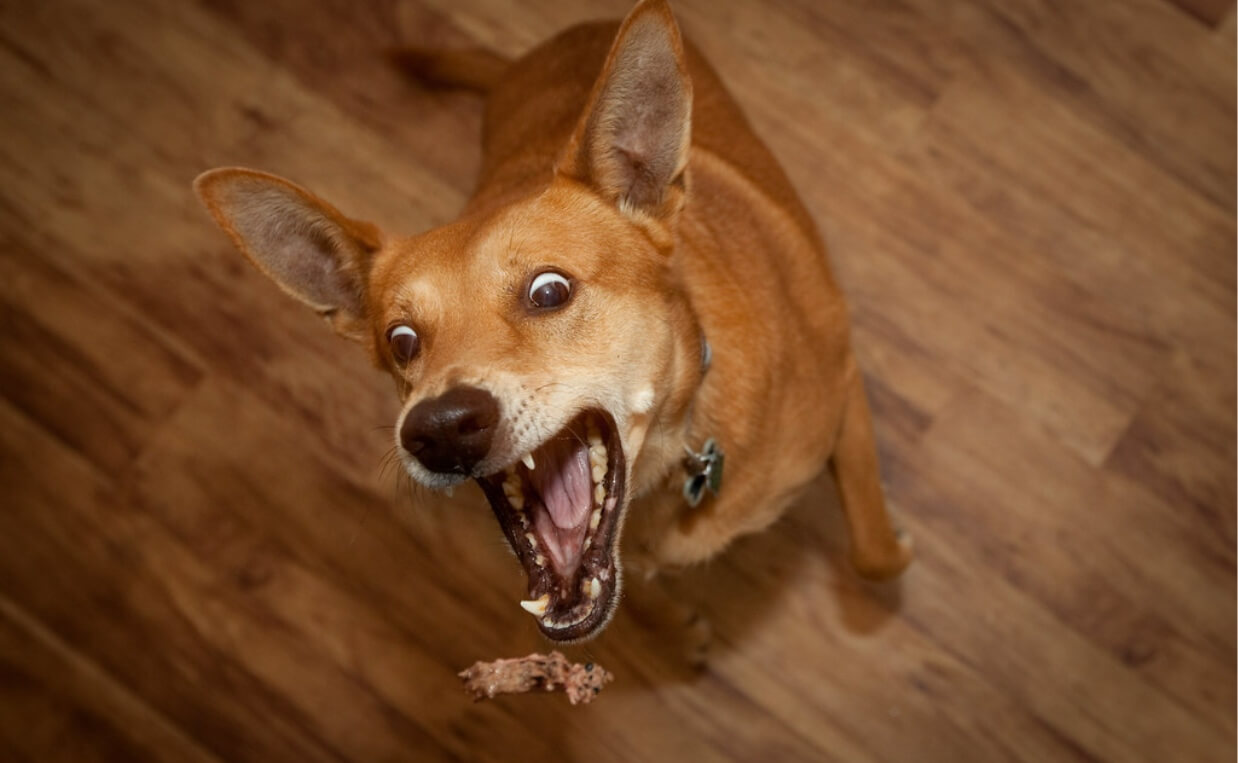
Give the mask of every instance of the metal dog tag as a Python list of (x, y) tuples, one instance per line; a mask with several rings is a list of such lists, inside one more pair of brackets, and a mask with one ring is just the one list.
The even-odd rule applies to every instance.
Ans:
[(682, 463), (688, 474), (684, 484), (683, 495), (689, 506), (696, 507), (703, 499), (706, 488), (716, 496), (721, 489), (725, 456), (714, 439), (710, 438), (706, 442), (701, 452), (697, 454), (689, 449)]

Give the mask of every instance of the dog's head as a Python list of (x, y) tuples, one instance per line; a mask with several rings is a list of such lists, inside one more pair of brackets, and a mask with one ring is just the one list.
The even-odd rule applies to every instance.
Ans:
[(327, 317), (338, 332), (367, 344), (377, 364), (392, 373), (404, 404), (396, 426), (398, 451), (411, 477), (430, 488), (446, 488), (470, 479), (478, 481), (529, 578), (527, 608), (555, 641), (587, 638), (603, 628), (616, 606), (621, 584), (619, 542), (630, 497), (662, 479), (681, 454), (663, 432), (684, 417), (700, 374), (701, 337), (679, 281), (674, 249), (675, 229), (685, 198), (692, 95), (679, 34), (664, 0), (639, 4), (623, 24), (579, 122), (554, 167), (552, 181), (538, 193), (473, 212), (459, 221), (412, 238), (386, 236), (372, 225), (352, 220), (307, 191), (280, 178), (250, 170), (220, 169), (201, 175), (195, 187), (218, 223), (253, 262), (291, 294)]

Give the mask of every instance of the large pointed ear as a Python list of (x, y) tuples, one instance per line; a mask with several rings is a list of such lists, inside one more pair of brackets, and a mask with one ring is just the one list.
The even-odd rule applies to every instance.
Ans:
[(557, 170), (589, 185), (628, 214), (645, 215), (667, 221), (682, 207), (691, 134), (692, 88), (680, 33), (666, 0), (643, 0), (624, 20), (592, 92), (589, 102)]
[(337, 332), (354, 339), (364, 337), (365, 283), (372, 257), (381, 245), (381, 235), (374, 225), (350, 219), (312, 193), (278, 176), (241, 168), (222, 168), (206, 172), (196, 179), (193, 186), (217, 224), (228, 234), (241, 252), (260, 270), (292, 296), (328, 318)]

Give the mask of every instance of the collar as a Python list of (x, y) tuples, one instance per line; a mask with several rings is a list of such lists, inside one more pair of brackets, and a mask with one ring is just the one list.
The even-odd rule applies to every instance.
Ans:
[[(716, 440), (711, 437), (706, 440), (700, 452), (695, 452), (685, 444), (686, 455), (681, 463), (686, 473), (683, 489), (684, 500), (692, 507), (697, 506), (703, 499), (706, 489), (716, 496), (721, 488), (725, 457)], [(712, 348), (703, 332), (700, 336), (701, 352), (701, 374), (702, 380), (712, 364)]]

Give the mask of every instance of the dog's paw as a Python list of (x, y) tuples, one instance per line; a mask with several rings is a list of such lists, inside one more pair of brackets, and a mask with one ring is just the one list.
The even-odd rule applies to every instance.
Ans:
[(678, 659), (682, 657), (691, 668), (700, 669), (705, 667), (713, 635), (711, 622), (700, 611), (672, 595), (665, 587), (661, 578), (650, 577), (634, 587), (629, 598), (625, 600), (627, 610), (637, 624), (654, 637), (659, 645), (666, 650), (668, 656)]
[(698, 670), (704, 670), (707, 666), (709, 653), (713, 638), (712, 626), (709, 620), (698, 612), (694, 610), (685, 626), (684, 646), (686, 660), (691, 667)]
[(904, 571), (914, 557), (914, 544), (909, 533), (899, 529), (890, 537), (889, 541), (878, 546), (853, 549), (852, 563), (858, 573), (868, 580), (881, 581), (892, 579)]

